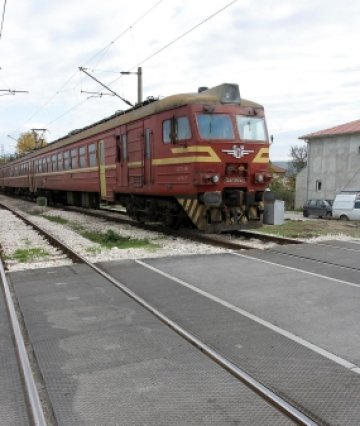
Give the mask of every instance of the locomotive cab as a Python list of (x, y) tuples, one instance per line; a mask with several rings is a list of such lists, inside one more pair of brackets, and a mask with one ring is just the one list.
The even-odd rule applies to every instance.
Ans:
[(192, 142), (198, 152), (208, 152), (208, 157), (194, 164), (194, 178), (193, 183), (196, 188), (197, 197), (178, 197), (178, 200), (192, 221), (199, 229), (210, 232), (221, 230), (262, 225), (262, 216), (264, 208), (263, 195), (266, 185), (271, 181), (271, 175), (268, 171), (268, 138), (263, 109), (261, 105), (241, 99), (238, 86), (233, 84), (225, 84), (208, 90), (201, 91), (203, 102), (191, 106), (193, 117), (194, 136)]

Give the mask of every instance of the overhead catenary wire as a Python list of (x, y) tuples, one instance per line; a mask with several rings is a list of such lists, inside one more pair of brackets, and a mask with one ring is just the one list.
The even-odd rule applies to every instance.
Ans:
[(3, 10), (2, 15), (0, 27), (0, 39), (1, 39), (3, 31), (5, 17), (5, 13), (6, 9), (7, 0), (4, 0)]
[[(193, 31), (219, 14), (239, 0), (233, 0), (228, 3), (220, 9), (215, 12), (207, 17), (171, 41), (156, 51), (130, 68), (130, 70), (134, 69), (139, 66), (143, 64), (174, 44), (189, 34)], [(107, 84), (110, 85), (118, 81), (120, 77), (119, 77)]]
[[(134, 69), (138, 66), (144, 63), (163, 51), (184, 37), (196, 29), (216, 16), (239, 0), (233, 0), (228, 3), (220, 9), (215, 12), (202, 20), (202, 21), (198, 23), (171, 41), (161, 48), (156, 51), (146, 58), (141, 61), (137, 64), (130, 68), (130, 70)], [(121, 76), (107, 84), (109, 86), (114, 83), (118, 81), (123, 76)], [(69, 112), (82, 104), (78, 104), (78, 105), (68, 111)], [(61, 117), (65, 115), (64, 113)]]
[[(84, 65), (88, 64), (100, 55), (104, 54), (106, 50), (107, 50), (111, 47), (129, 31), (142, 20), (161, 4), (165, 0), (159, 0), (148, 9), (138, 18), (130, 25), (118, 35), (109, 43), (103, 48), (89, 58), (85, 61)], [(31, 120), (36, 116), (58, 96), (63, 90), (73, 79), (79, 73), (78, 68), (77, 70), (70, 75), (70, 76), (51, 97), (35, 111), (26, 121), (27, 122)], [(74, 109), (82, 104), (84, 102), (80, 102), (80, 103), (70, 109), (59, 117), (53, 120), (51, 123), (56, 121)], [(12, 132), (12, 133), (16, 133), (19, 129), (19, 128)], [(5, 12), (5, 5), (4, 9)]]
[[(205, 18), (195, 25), (181, 34), (159, 49), (130, 68), (128, 70), (132, 70), (148, 61), (174, 44), (207, 22), (215, 17), (238, 1), (239, 0), (232, 0), (224, 6)], [(160, 0), (146, 12), (136, 21), (125, 30), (104, 48), (100, 50), (97, 54), (93, 55), (86, 63), (88, 63), (111, 46), (124, 35), (136, 24), (142, 19), (164, 0)], [(68, 110), (63, 113), (58, 117), (46, 124), (46, 127), (55, 122), (66, 115), (79, 107), (89, 99), (88, 98), (72, 107)], [(76, 74), (75, 72), (62, 86), (62, 89), (71, 80)], [(109, 86), (113, 84), (123, 77), (121, 76), (107, 84)], [(33, 118), (44, 107), (42, 107), (34, 114), (33, 114), (29, 120)], [(51, 99), (51, 100), (60, 93), (61, 92), (57, 92)], [(51, 101), (49, 100), (46, 105)]]
[(216, 16), (238, 1), (239, 0), (233, 0), (227, 4), (223, 7), (207, 17), (200, 22), (171, 41), (156, 51), (152, 54), (135, 65), (130, 69), (132, 69), (143, 64), (169, 47), (196, 29)]

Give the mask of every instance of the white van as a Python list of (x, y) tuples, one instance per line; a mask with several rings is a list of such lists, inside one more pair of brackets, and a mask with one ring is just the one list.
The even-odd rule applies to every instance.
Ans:
[(333, 218), (336, 218), (342, 220), (360, 220), (360, 193), (342, 193), (337, 195), (336, 196), (332, 208), (332, 214)]

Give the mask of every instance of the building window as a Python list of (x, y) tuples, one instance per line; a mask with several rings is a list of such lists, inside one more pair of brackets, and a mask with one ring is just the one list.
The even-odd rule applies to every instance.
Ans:
[(321, 191), (322, 187), (322, 183), (321, 180), (316, 180), (316, 190), (317, 192)]

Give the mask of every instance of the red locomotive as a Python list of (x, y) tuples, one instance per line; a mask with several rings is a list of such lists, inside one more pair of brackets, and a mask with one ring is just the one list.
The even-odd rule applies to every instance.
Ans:
[(256, 103), (241, 99), (238, 86), (234, 84), (223, 84), (210, 89), (202, 88), (198, 93), (174, 95), (160, 100), (149, 99), (131, 110), (117, 112), (112, 116), (82, 129), (74, 131), (40, 149), (1, 166), (0, 171), (0, 188), (6, 192), (31, 194), (35, 197), (44, 195), (51, 202), (61, 201), (73, 205), (96, 207), (102, 202), (123, 204), (130, 216), (142, 221), (162, 221), (171, 226), (178, 226), (190, 220), (198, 229), (209, 232), (244, 228), (262, 224), (264, 190), (272, 178), (268, 170), (269, 154), (269, 144), (263, 107)]

